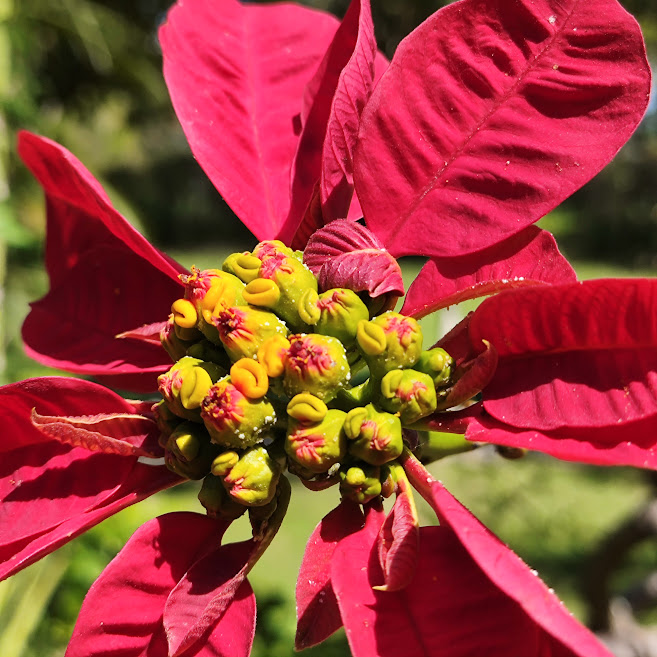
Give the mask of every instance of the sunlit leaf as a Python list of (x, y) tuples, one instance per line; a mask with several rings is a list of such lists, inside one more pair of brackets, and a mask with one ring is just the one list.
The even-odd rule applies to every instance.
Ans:
[(367, 223), (394, 255), (454, 256), (473, 252), (495, 244), (533, 223), (575, 191), (607, 164), (634, 131), (646, 108), (651, 81), (642, 38), (635, 20), (614, 0), (518, 0), (462, 0), (439, 10), (402, 41), (363, 113), (359, 143), (355, 155), (355, 186)]

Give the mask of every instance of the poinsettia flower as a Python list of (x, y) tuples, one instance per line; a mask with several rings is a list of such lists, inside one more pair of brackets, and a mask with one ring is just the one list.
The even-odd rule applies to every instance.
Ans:
[[(324, 13), (290, 5), (242, 5), (235, 0), (187, 0), (174, 6), (161, 32), (166, 83), (193, 152), (220, 193), (259, 240), (279, 238), (293, 248), (305, 247), (304, 261), (318, 279), (319, 293), (338, 287), (362, 294), (373, 316), (392, 306), (404, 290), (395, 257), (414, 254), (431, 257), (410, 290), (397, 325), (405, 327), (394, 348), (413, 343), (411, 316), (421, 316), (464, 300), (497, 294), (439, 342), (456, 361), (445, 390), (425, 426), (464, 433), (469, 440), (540, 448), (561, 458), (654, 467), (651, 431), (656, 413), (652, 281), (579, 283), (549, 234), (531, 225), (604, 167), (635, 129), (648, 103), (649, 74), (639, 28), (615, 0), (505, 3), (462, 0), (434, 14), (401, 44), (389, 67), (376, 50), (368, 0), (354, 0), (341, 24)], [(505, 629), (509, 617), (525, 654), (593, 655), (608, 653), (569, 616), (543, 584), (434, 481), (401, 443), (383, 482), (375, 464), (357, 466), (350, 481), (363, 507), (346, 498), (322, 521), (309, 542), (297, 587), (299, 648), (322, 641), (344, 623), (354, 656), (433, 653), (449, 644), (455, 654), (484, 650), (505, 655), (511, 649)], [(247, 491), (262, 507), (251, 507), (254, 538), (244, 544), (220, 545), (227, 522), (194, 514), (163, 516), (141, 528), (88, 594), (68, 654), (95, 654), (122, 649), (127, 655), (249, 654), (256, 610), (246, 576), (277, 529), (285, 511), (286, 480), (257, 437), (274, 420), (260, 381), (279, 376), (275, 360), (286, 337), (234, 364), (211, 398), (212, 368), (197, 368), (184, 392), (193, 404), (175, 409), (198, 427), (200, 417), (212, 424), (213, 440), (235, 423), (234, 442), (211, 463), (237, 495)], [(195, 316), (195, 305), (183, 298), (185, 270), (152, 247), (119, 216), (92, 175), (59, 144), (23, 132), (19, 153), (44, 187), (49, 208), (46, 260), (52, 290), (35, 305), (23, 329), (29, 352), (44, 363), (96, 377), (109, 385), (153, 391), (155, 378), (171, 365), (166, 352), (156, 343), (174, 301)], [(164, 455), (149, 408), (123, 400), (94, 384), (48, 379), (5, 388), (6, 412), (18, 427), (9, 443), (3, 500), (7, 501), (6, 575), (36, 559), (118, 509), (178, 480), (164, 468), (143, 461)], [(302, 391), (290, 417), (300, 423), (332, 412), (339, 424), (346, 411), (327, 407), (339, 392), (322, 379), (330, 369), (315, 352), (311, 379), (318, 397)], [(380, 420), (374, 407), (350, 416), (350, 439), (366, 454), (367, 431)], [(432, 504), (441, 528), (419, 528), (413, 502), (413, 487)], [(276, 307), (281, 290), (272, 277), (243, 295)], [(288, 454), (288, 465), (310, 488), (332, 484), (330, 472), (306, 473)], [(399, 398), (426, 387), (419, 375), (399, 385)], [(381, 511), (379, 493), (396, 494), (396, 502), (387, 518)], [(32, 526), (28, 515), (44, 500), (53, 509)], [(311, 466), (321, 457), (311, 435), (303, 446)], [(184, 387), (182, 365), (161, 384)], [(114, 597), (130, 601), (145, 612), (138, 621)], [(375, 435), (377, 451), (389, 446), (394, 429)], [(117, 469), (96, 477), (95, 466), (116, 459)], [(481, 393), (482, 400), (464, 411), (449, 410)], [(372, 357), (378, 344), (375, 337), (386, 330), (373, 323)], [(455, 619), (467, 614), (471, 624), (465, 634)], [(81, 482), (68, 475), (90, 463)], [(338, 438), (329, 459), (345, 456)], [(180, 444), (194, 452), (194, 430)], [(216, 319), (227, 333), (234, 316)], [(252, 337), (257, 320), (239, 327)], [(245, 455), (257, 453), (255, 473)], [(190, 534), (183, 550), (176, 533)], [(361, 437), (360, 413), (370, 424)], [(480, 614), (482, 602), (499, 614)]]

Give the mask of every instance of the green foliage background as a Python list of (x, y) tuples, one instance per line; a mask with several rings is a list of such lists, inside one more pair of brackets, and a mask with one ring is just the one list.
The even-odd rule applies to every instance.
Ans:
[[(185, 264), (216, 265), (226, 253), (253, 244), (253, 239), (234, 217), (194, 161), (170, 105), (162, 77), (156, 30), (171, 0), (0, 0), (0, 384), (47, 372), (24, 356), (20, 342), (20, 325), (28, 311), (28, 303), (43, 294), (47, 286), (41, 263), (44, 217), (42, 193), (13, 153), (17, 129), (25, 128), (49, 136), (70, 148), (102, 182), (118, 207), (149, 239)], [(643, 473), (624, 469), (598, 469), (563, 463), (536, 454), (511, 463), (486, 450), (436, 463), (432, 469), (464, 503), (537, 569), (582, 619), (586, 615), (580, 592), (582, 574), (598, 541), (652, 493)], [(578, 259), (583, 276), (654, 274), (657, 248), (657, 113), (652, 112), (612, 165), (543, 222), (556, 233), (565, 252)], [(0, 653), (3, 657), (62, 656), (85, 591), (140, 523), (169, 510), (198, 509), (195, 485), (189, 484), (128, 509), (0, 587)], [(316, 523), (338, 500), (334, 490), (313, 494), (295, 488), (292, 507), (280, 535), (250, 577), (258, 597), (259, 623), (254, 656), (282, 657), (292, 654), (294, 627), (294, 583), (305, 541)], [(391, 56), (400, 39), (444, 3), (421, 0), (372, 0), (380, 48)], [(657, 16), (652, 0), (626, 0), (622, 2), (641, 22), (653, 61), (657, 56)], [(656, 568), (654, 544), (635, 551), (614, 584), (620, 592), (640, 574)], [(307, 655), (335, 655), (348, 653), (342, 634)], [(344, 0), (319, 0), (310, 3), (343, 15), (348, 3)], [(424, 329), (437, 334), (449, 318), (437, 317)], [(408, 277), (419, 265), (413, 261), (406, 266)], [(425, 509), (424, 522), (433, 522)]]

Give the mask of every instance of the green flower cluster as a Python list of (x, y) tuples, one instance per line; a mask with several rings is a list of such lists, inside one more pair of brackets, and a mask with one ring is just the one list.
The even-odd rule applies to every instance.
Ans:
[(453, 360), (443, 349), (422, 350), (422, 331), (414, 319), (389, 311), (371, 318), (372, 300), (346, 288), (319, 291), (316, 277), (303, 263), (301, 255), (277, 241), (260, 242), (252, 252), (231, 254), (220, 269), (197, 270), (183, 277), (185, 296), (175, 301), (160, 340), (175, 364), (158, 378), (162, 401), (155, 405), (168, 467), (183, 477), (204, 480), (198, 497), (210, 515), (238, 516), (248, 508), (260, 507), (260, 516), (274, 503), (279, 478), (285, 469), (298, 476), (309, 489), (321, 489), (339, 482), (341, 493), (362, 504), (391, 489), (389, 467), (403, 451), (403, 428), (434, 412), (452, 381)]

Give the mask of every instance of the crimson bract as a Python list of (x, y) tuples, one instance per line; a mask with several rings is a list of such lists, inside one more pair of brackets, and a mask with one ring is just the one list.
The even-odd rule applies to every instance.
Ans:
[[(146, 242), (115, 210), (99, 184), (75, 157), (51, 140), (23, 132), (18, 152), (45, 189), (48, 215), (46, 258), (51, 291), (33, 306), (22, 330), (26, 348), (37, 360), (117, 388), (162, 394), (161, 402), (129, 402), (100, 384), (64, 377), (32, 379), (0, 389), (5, 434), (0, 487), (0, 574), (6, 578), (125, 506), (188, 478), (204, 479), (200, 497), (209, 515), (192, 512), (164, 515), (141, 527), (93, 586), (84, 603), (66, 655), (249, 655), (255, 626), (255, 599), (246, 577), (283, 522), (293, 475), (312, 490), (340, 482), (336, 505), (310, 537), (297, 584), (297, 648), (315, 645), (344, 625), (354, 656), (449, 655), (600, 656), (609, 654), (527, 567), (429, 475), (417, 458), (440, 448), (440, 432), (462, 433), (466, 440), (540, 450), (567, 460), (654, 468), (657, 430), (657, 285), (650, 280), (579, 282), (549, 233), (531, 225), (602, 169), (631, 135), (647, 106), (650, 77), (639, 27), (615, 0), (459, 1), (436, 13), (403, 41), (389, 65), (376, 49), (368, 1), (353, 1), (342, 23), (323, 13), (291, 4), (243, 5), (233, 0), (184, 0), (174, 5), (161, 32), (165, 76), (175, 108), (194, 154), (218, 190), (261, 243), (251, 252), (234, 254), (214, 270), (189, 272)], [(414, 319), (465, 300), (489, 296), (447, 336), (423, 336)], [(403, 289), (397, 257), (414, 254), (429, 257), (398, 313), (390, 312)], [(226, 527), (247, 510), (254, 530), (250, 541), (221, 544)], [(434, 508), (441, 526), (419, 528), (413, 497), (415, 489)], [(396, 499), (386, 516), (381, 496)]]

